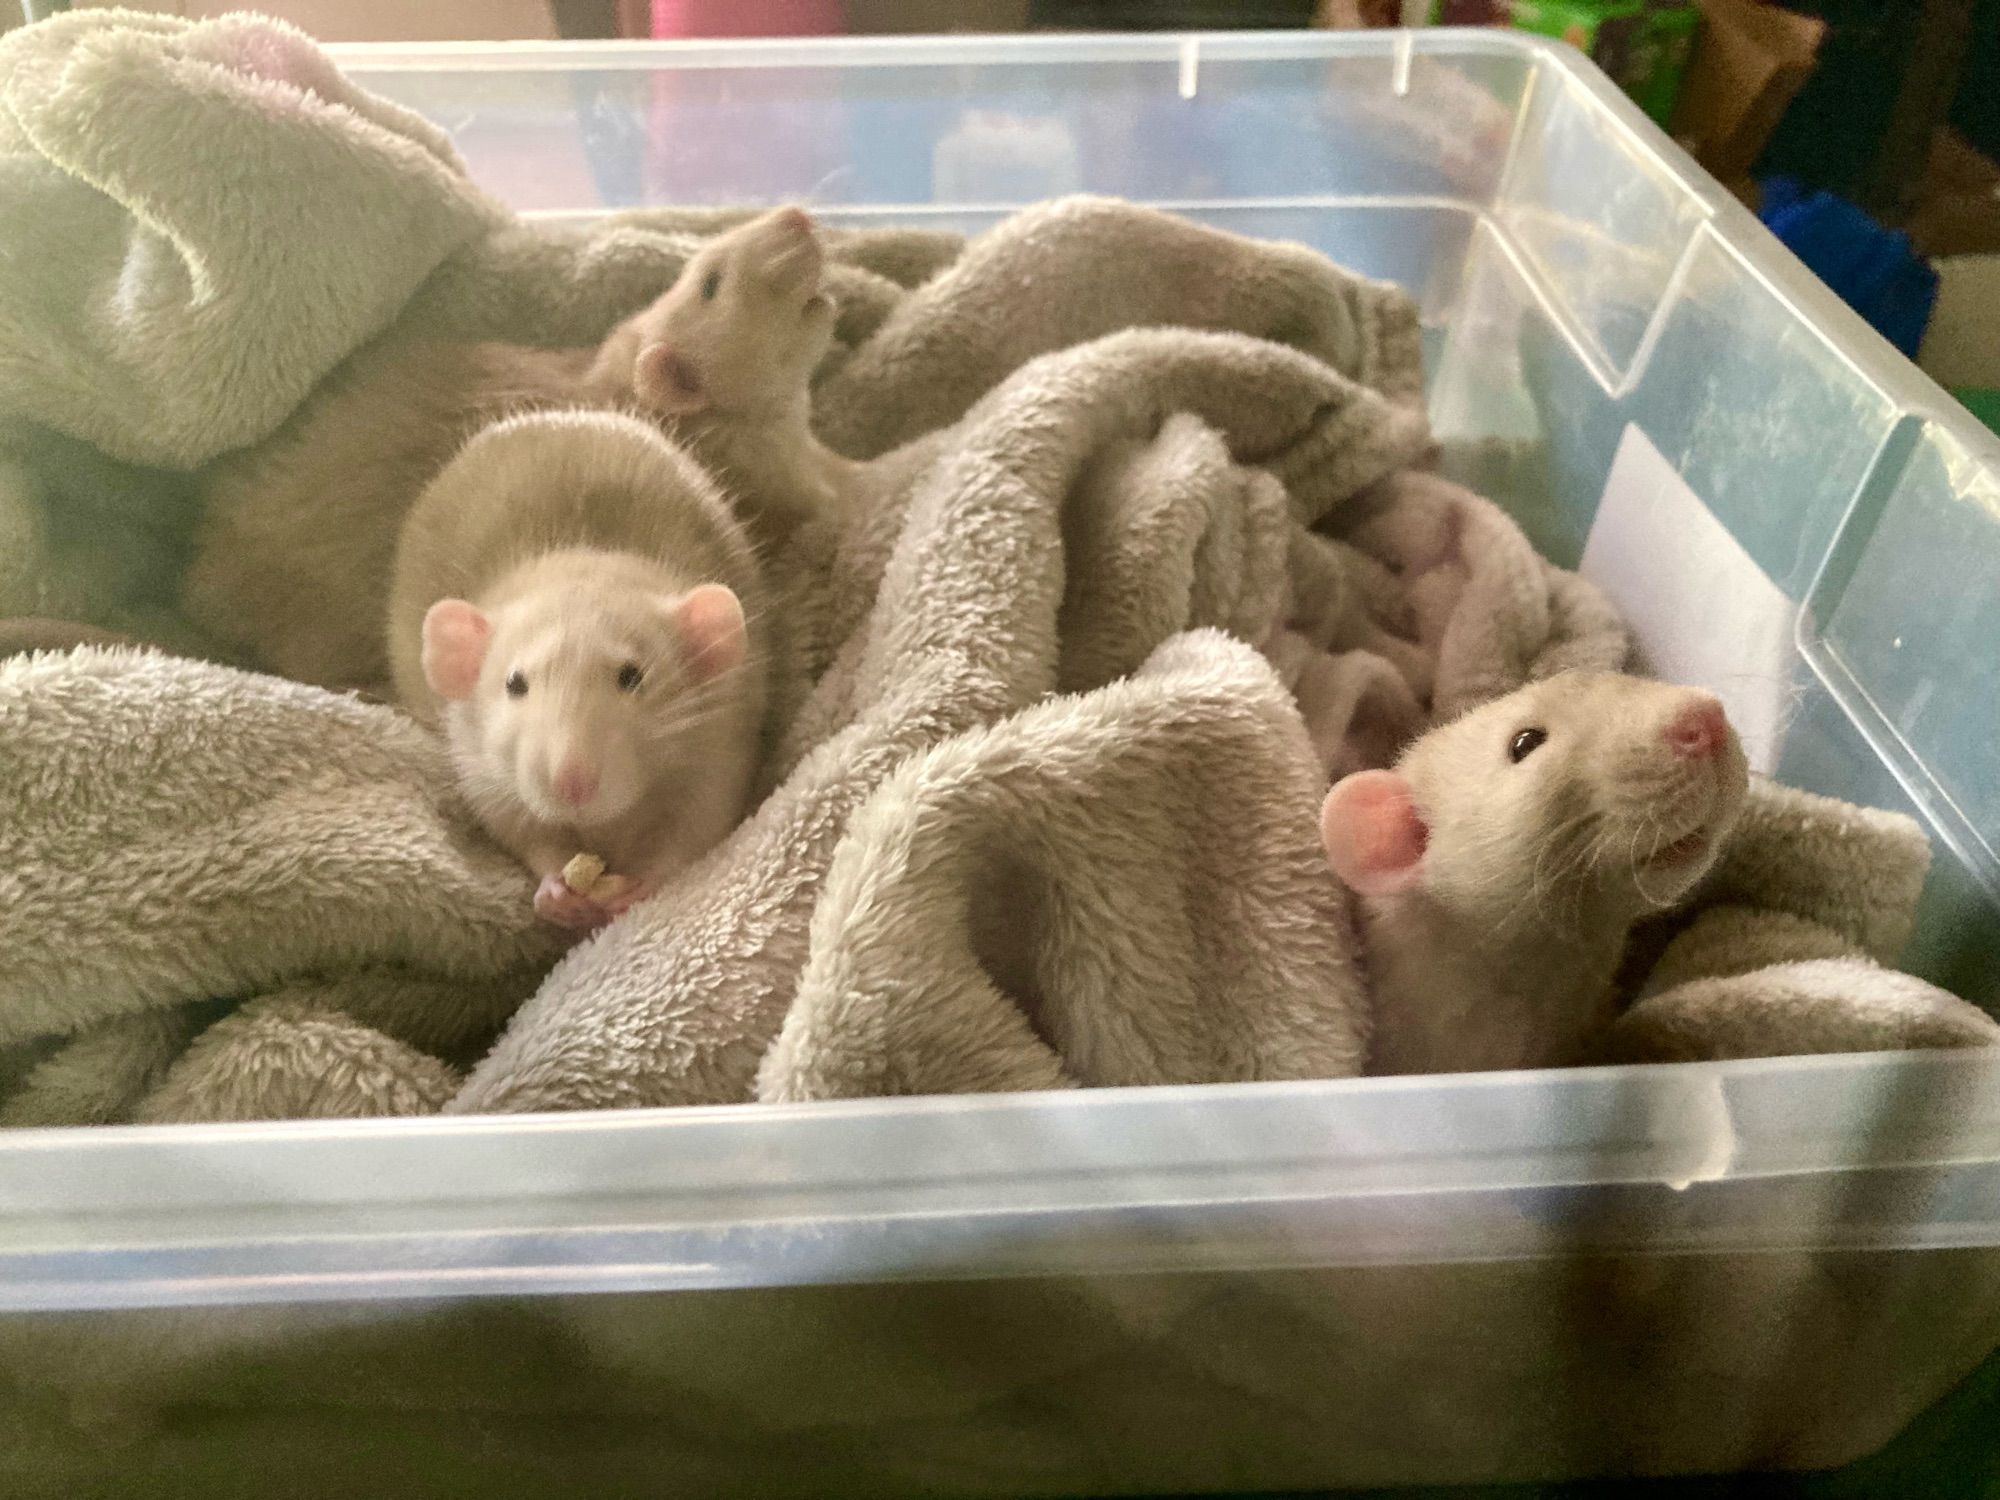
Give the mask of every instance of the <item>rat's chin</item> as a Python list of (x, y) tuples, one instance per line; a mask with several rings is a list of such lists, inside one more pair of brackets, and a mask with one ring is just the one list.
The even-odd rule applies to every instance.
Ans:
[(517, 794), (526, 810), (536, 819), (542, 822), (559, 825), (571, 824), (577, 820), (577, 810), (567, 805), (538, 788), (521, 788)]
[(1671, 872), (1689, 869), (1705, 864), (1714, 847), (1714, 840), (1709, 830), (1704, 827), (1683, 836), (1660, 848), (1645, 859), (1644, 864), (1650, 871)]
[[(1672, 823), (1650, 852), (1636, 860), (1636, 869), (1646, 896), (1657, 904), (1669, 904), (1678, 899), (1706, 875), (1715, 862), (1724, 839), (1732, 829), (1742, 801), (1740, 790), (1733, 795), (1727, 765), (1718, 764), (1718, 775), (1708, 785), (1699, 784), (1687, 801), (1694, 803), (1679, 810), (1686, 819), (1676, 831)], [(1739, 788), (1743, 779), (1739, 770), (1733, 784)]]
[(572, 820), (580, 828), (606, 834), (621, 832), (638, 810), (639, 800), (636, 795), (600, 795), (585, 808), (573, 811)]
[(607, 828), (622, 823), (632, 811), (632, 799), (598, 796), (581, 806), (558, 799), (549, 788), (535, 787), (523, 790), (522, 800), (534, 817), (544, 822), (572, 828), (582, 832)]
[(1706, 875), (1714, 863), (1719, 844), (1718, 829), (1714, 823), (1706, 822), (1696, 828), (1660, 845), (1637, 863), (1638, 883), (1642, 894), (1651, 906), (1662, 908), (1675, 903)]

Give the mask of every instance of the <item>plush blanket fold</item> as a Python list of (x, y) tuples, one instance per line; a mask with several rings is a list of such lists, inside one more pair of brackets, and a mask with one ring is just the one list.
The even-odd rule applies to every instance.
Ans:
[(1331, 1077), (1359, 1071), (1367, 1011), (1343, 910), (1309, 826), (1323, 789), (1289, 698), (1267, 664), (1248, 647), (1209, 631), (1174, 636), (1128, 680), (1087, 696), (1055, 700), (944, 744), (900, 768), (851, 818), (813, 915), (808, 965), (758, 1078), (758, 1097), (776, 1100), (1140, 1083)]
[(342, 1007), (359, 1021), (397, 1024), (379, 991), (405, 995), (417, 983), (424, 1003), (410, 1022), (413, 1041), (444, 1054), (488, 1038), (558, 954), (557, 938), (527, 912), (528, 876), (458, 808), (441, 746), (398, 713), (266, 677), (130, 650), (85, 649), (0, 662), (0, 954), (0, 1046), (73, 1037), (31, 1071), (10, 1113), (34, 1120), (61, 1113), (52, 1100), (81, 1097), (68, 1078), (99, 1058), (102, 1104), (76, 1106), (83, 1117), (121, 1118), (184, 1039), (190, 1001), (251, 998), (314, 979), (320, 1008)]
[(0, 42), (0, 261), (0, 416), (26, 416), (131, 461), (186, 467), (268, 432), (340, 357), (387, 324), (445, 257), (503, 222), (505, 211), (472, 186), (442, 131), (410, 112), (355, 87), (300, 33), (247, 14), (196, 24), (134, 13), (89, 11), (59, 17)]

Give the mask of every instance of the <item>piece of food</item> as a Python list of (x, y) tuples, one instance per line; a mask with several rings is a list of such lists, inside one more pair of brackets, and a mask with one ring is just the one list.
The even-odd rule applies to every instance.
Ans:
[(580, 852), (565, 865), (561, 873), (563, 881), (571, 890), (592, 900), (603, 902), (616, 899), (632, 890), (637, 883), (630, 877), (607, 872), (603, 860), (595, 855)]
[(595, 882), (605, 874), (606, 868), (601, 858), (585, 852), (579, 852), (566, 863), (561, 872), (564, 883), (579, 894), (588, 895)]

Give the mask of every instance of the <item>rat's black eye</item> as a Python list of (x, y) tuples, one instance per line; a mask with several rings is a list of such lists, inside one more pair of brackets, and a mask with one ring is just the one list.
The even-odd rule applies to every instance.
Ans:
[(643, 669), (636, 663), (629, 662), (621, 666), (617, 675), (617, 684), (620, 690), (628, 693), (636, 691), (643, 681), (644, 675)]
[(705, 275), (700, 286), (700, 297), (705, 302), (713, 301), (720, 289), (722, 274), (720, 270), (712, 269)]
[(528, 690), (528, 684), (525, 675), (518, 669), (511, 672), (505, 680), (505, 690), (510, 697), (517, 698), (524, 697)]
[(1512, 762), (1519, 763), (1545, 742), (1547, 738), (1547, 732), (1541, 728), (1531, 727), (1519, 731), (1510, 742), (1508, 754)]

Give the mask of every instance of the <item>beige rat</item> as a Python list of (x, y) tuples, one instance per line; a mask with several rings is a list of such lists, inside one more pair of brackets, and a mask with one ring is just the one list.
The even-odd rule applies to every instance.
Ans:
[[(563, 926), (592, 927), (627, 907), (716, 845), (746, 815), (761, 748), (768, 686), (760, 574), (748, 541), (707, 474), (649, 424), (610, 412), (535, 413), (489, 426), (470, 440), (418, 497), (401, 532), (388, 615), (388, 651), (398, 698), (421, 722), (444, 729), (464, 789), (483, 822), (541, 878), (535, 910)], [(573, 888), (562, 872), (581, 851), (623, 879), (603, 902)]]
[(1359, 771), (1336, 784), (1322, 805), (1322, 836), (1333, 871), (1359, 896), (1359, 926), (1376, 1010), (1370, 1072), (1395, 1074), (1557, 1066), (1577, 1061), (1587, 1036), (1610, 1018), (1613, 979), (1634, 921), (1679, 902), (1710, 869), (1747, 796), (1746, 759), (1717, 699), (1705, 692), (1617, 674), (1573, 672), (1531, 684), (1426, 733), (1389, 770)]
[(718, 476), (765, 538), (782, 542), (801, 523), (842, 512), (859, 466), (824, 447), (811, 430), (809, 382), (831, 339), (835, 307), (821, 288), (824, 255), (815, 226), (803, 209), (788, 207), (771, 211), (719, 235), (690, 260), (669, 292), (607, 336), (589, 381), (598, 392), (628, 392), (639, 409), (658, 417)]

